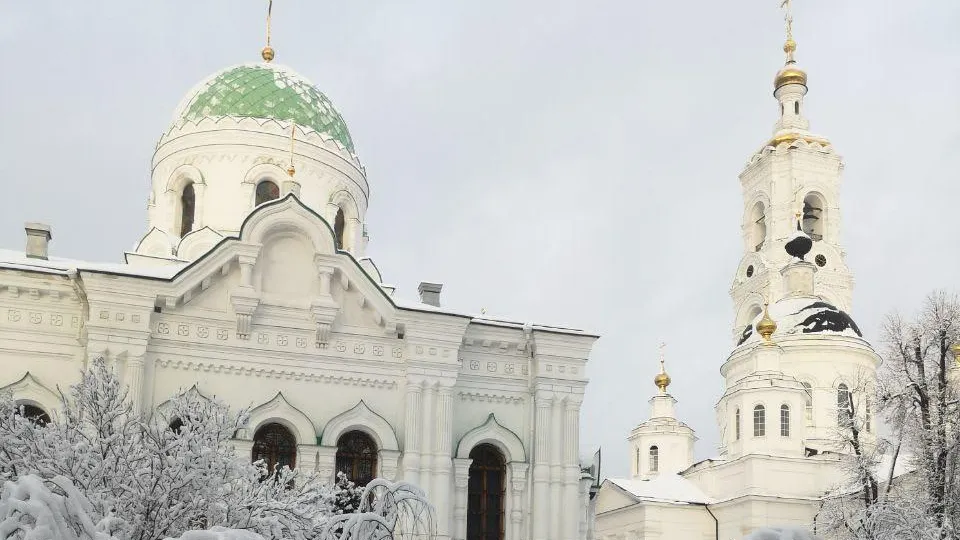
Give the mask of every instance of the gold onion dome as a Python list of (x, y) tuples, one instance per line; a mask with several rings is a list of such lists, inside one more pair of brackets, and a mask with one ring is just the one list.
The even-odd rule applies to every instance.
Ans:
[(760, 321), (756, 324), (756, 330), (763, 338), (764, 342), (771, 343), (771, 337), (777, 329), (777, 324), (770, 316), (767, 305), (764, 306), (763, 316)]
[(799, 68), (795, 61), (790, 61), (778, 72), (775, 78), (775, 90), (789, 84), (798, 84), (806, 86), (807, 82), (807, 76), (806, 72)]
[(666, 393), (666, 388), (670, 385), (671, 381), (670, 376), (666, 372), (664, 366), (663, 360), (661, 360), (661, 369), (659, 374), (655, 376), (654, 381), (655, 384), (661, 393)]

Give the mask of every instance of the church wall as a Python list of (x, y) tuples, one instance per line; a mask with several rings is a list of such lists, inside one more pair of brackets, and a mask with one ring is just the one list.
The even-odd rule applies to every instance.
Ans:
[(601, 512), (598, 505), (596, 537), (597, 540), (714, 540), (716, 531), (714, 520), (702, 505), (645, 502), (617, 509)]

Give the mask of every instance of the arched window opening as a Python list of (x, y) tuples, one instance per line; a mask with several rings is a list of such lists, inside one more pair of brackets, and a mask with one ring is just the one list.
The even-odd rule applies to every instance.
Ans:
[(785, 404), (780, 407), (780, 435), (783, 437), (790, 437), (790, 409), (788, 405)]
[(270, 180), (262, 180), (256, 185), (255, 205), (259, 206), (259, 205), (269, 201), (274, 200), (279, 198), (279, 188), (277, 184)]
[(343, 472), (349, 480), (358, 486), (364, 486), (376, 476), (377, 462), (377, 447), (372, 438), (364, 432), (354, 430), (341, 435), (337, 442), (336, 463), (337, 472)]
[(735, 440), (740, 440), (741, 436), (741, 415), (739, 407), (735, 412), (735, 417), (734, 421), (735, 425)]
[(765, 409), (763, 405), (755, 405), (753, 412), (753, 433), (754, 437), (760, 437), (765, 436)]
[(169, 425), (169, 429), (177, 435), (180, 435), (182, 430), (183, 430), (184, 424), (183, 420), (178, 417), (172, 420)]
[(851, 395), (848, 386), (844, 383), (838, 384), (837, 397), (838, 425), (845, 426), (849, 424), (851, 419), (852, 404), (851, 399)]
[(189, 183), (182, 189), (181, 198), (180, 237), (184, 236), (193, 230), (195, 215), (195, 189), (193, 183)]
[(824, 202), (817, 194), (811, 193), (804, 197), (802, 215), (802, 226), (803, 230), (812, 240), (817, 241), (822, 240), (824, 231), (824, 223), (823, 216)]
[(35, 424), (41, 426), (45, 426), (50, 423), (51, 420), (48, 414), (41, 408), (37, 406), (29, 404), (19, 404), (17, 408), (16, 414), (20, 415)]
[(797, 115), (801, 114), (800, 113), (800, 105), (799, 101), (795, 101), (794, 104), (794, 113)]
[(296, 458), (296, 439), (289, 429), (278, 423), (268, 423), (257, 430), (254, 436), (254, 443), (252, 451), (252, 461), (263, 460), (268, 472), (273, 473), (283, 467), (295, 468)]
[(497, 448), (489, 444), (481, 444), (473, 449), (469, 456), (472, 460), (469, 470), (467, 517), (467, 540), (504, 540), (504, 512), (506, 464), (503, 456)]
[(805, 393), (805, 417), (806, 425), (811, 426), (813, 425), (813, 398), (812, 385), (806, 381), (802, 383)]
[(655, 445), (650, 447), (649, 452), (649, 465), (651, 473), (655, 473), (659, 472), (659, 451), (658, 446)]
[(334, 231), (336, 246), (337, 249), (344, 249), (345, 218), (342, 208), (338, 208), (334, 223)]
[(766, 227), (765, 208), (762, 202), (757, 202), (754, 206), (751, 212), (750, 224), (751, 228), (751, 245), (755, 251), (760, 251), (764, 244), (766, 236)]

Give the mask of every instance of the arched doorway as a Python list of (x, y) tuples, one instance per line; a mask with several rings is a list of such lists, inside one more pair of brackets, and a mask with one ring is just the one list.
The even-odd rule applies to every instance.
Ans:
[(278, 423), (269, 423), (260, 427), (255, 433), (252, 454), (253, 461), (263, 460), (269, 472), (273, 473), (278, 469), (284, 466), (294, 469), (296, 462), (296, 439), (289, 429)]
[(479, 444), (468, 454), (472, 462), (469, 469), (467, 516), (467, 540), (504, 540), (504, 513), (506, 465), (503, 455), (495, 446), (488, 444)]
[(30, 404), (22, 403), (17, 406), (17, 414), (21, 415), (25, 418), (40, 426), (44, 426), (50, 423), (50, 417), (42, 408)]
[(370, 436), (363, 432), (355, 430), (341, 435), (337, 442), (336, 465), (337, 472), (343, 472), (349, 480), (358, 486), (364, 486), (377, 475), (377, 449), (376, 444)]

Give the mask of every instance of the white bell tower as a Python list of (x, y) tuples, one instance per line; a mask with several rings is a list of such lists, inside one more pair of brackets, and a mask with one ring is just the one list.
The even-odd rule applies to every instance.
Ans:
[(737, 338), (749, 322), (757, 317), (765, 302), (774, 303), (782, 297), (782, 277), (779, 271), (790, 259), (782, 249), (783, 243), (796, 230), (797, 214), (801, 213), (803, 230), (815, 241), (809, 258), (817, 265), (816, 288), (819, 294), (840, 309), (849, 312), (852, 301), (853, 277), (845, 261), (845, 254), (840, 242), (841, 217), (839, 203), (839, 192), (843, 162), (827, 138), (810, 133), (803, 102), (808, 90), (807, 75), (795, 62), (796, 43), (793, 39), (790, 1), (785, 0), (787, 37), (784, 47), (787, 63), (775, 76), (774, 89), (779, 115), (772, 137), (753, 155), (739, 176), (743, 195), (742, 239), (744, 252), (730, 290), (735, 310), (734, 334)]

